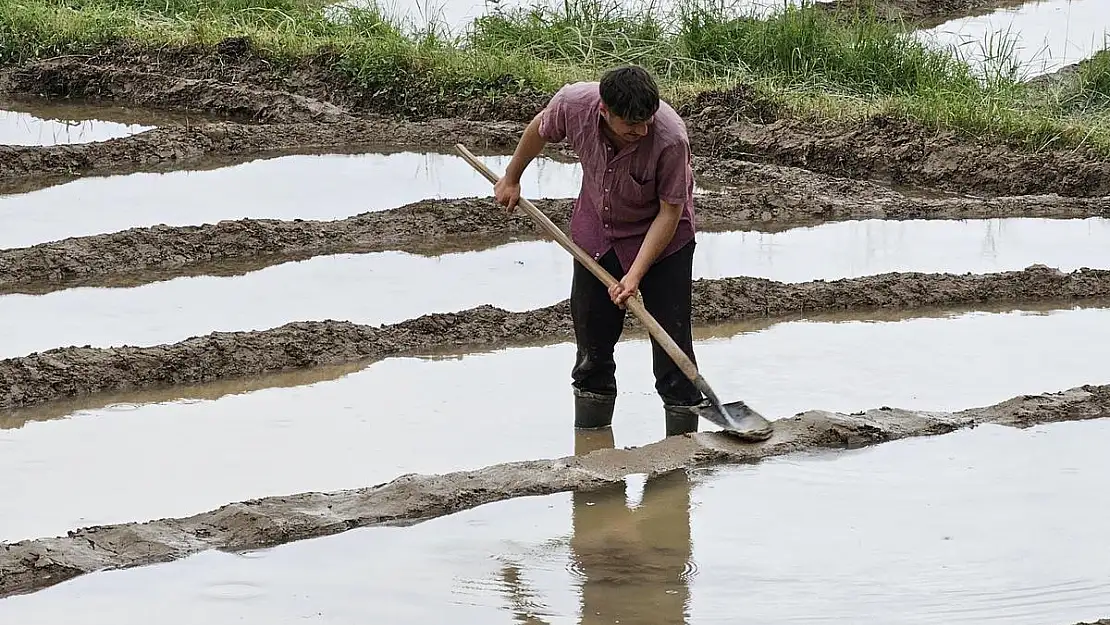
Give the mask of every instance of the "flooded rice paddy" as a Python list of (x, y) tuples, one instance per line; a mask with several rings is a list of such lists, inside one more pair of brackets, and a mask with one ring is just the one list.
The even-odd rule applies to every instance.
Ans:
[[(282, 264), (234, 276), (189, 276), (128, 288), (73, 288), (42, 295), (0, 294), (0, 317), (8, 321), (0, 327), (0, 359), (61, 347), (90, 345), (97, 347), (170, 343), (216, 331), (263, 330), (294, 321), (337, 319), (375, 325), (393, 323), (435, 312), (451, 312), (489, 304), (517, 312), (549, 305), (569, 296), (571, 264), (569, 255), (554, 242), (536, 241), (507, 244), (483, 251), (427, 256), (397, 252), (331, 255)], [(1110, 267), (1110, 220), (1097, 218), (1069, 220), (1015, 219), (952, 221), (854, 221), (799, 228), (779, 233), (740, 232), (700, 233), (694, 268), (695, 278), (750, 276), (788, 282), (841, 279), (896, 271), (978, 273), (1019, 270), (1039, 262), (1068, 272), (1081, 267)]]
[[(713, 623), (747, 619), (763, 623), (1071, 623), (1105, 617), (1110, 598), (1105, 532), (1098, 529), (1110, 506), (1101, 483), (1110, 428), (1106, 419), (1020, 430), (989, 426), (846, 453), (798, 454), (752, 466), (680, 472), (646, 482), (639, 474), (611, 489), (505, 501), (405, 528), (378, 528), (238, 555), (211, 551), (175, 563), (93, 575), (0, 602), (0, 623), (58, 623), (79, 612), (86, 622), (215, 621), (416, 623), (448, 619), (454, 623)], [(612, 431), (575, 433), (570, 388), (574, 345), (528, 342), (526, 323), (514, 334), (528, 347), (404, 357), (127, 393), (130, 371), (104, 387), (118, 390), (0, 413), (0, 472), (20, 478), (0, 481), (0, 569), (8, 590), (42, 588), (56, 572), (50, 552), (24, 561), (7, 541), (59, 535), (82, 527), (188, 515), (260, 497), (363, 488), (410, 473), (433, 474), (658, 442), (665, 432), (646, 340), (633, 337), (617, 346), (619, 397)], [(1097, 277), (1081, 274), (1060, 291), (1085, 301), (1033, 304), (1008, 301), (1017, 293), (1058, 287), (1042, 272), (961, 294), (987, 300), (973, 308), (845, 313), (761, 320), (697, 329), (699, 366), (724, 400), (742, 399), (773, 419), (815, 409), (849, 413), (881, 406), (949, 412), (1108, 380), (1110, 302), (1093, 302)], [(531, 241), (454, 254), (332, 254), (260, 268), (262, 258), (247, 258), (239, 275), (183, 276), (129, 288), (73, 288), (36, 296), (0, 295), (0, 359), (67, 345), (155, 345), (215, 331), (271, 328), (292, 321), (339, 319), (378, 325), (487, 304), (522, 312), (566, 298), (570, 257), (551, 242)], [(207, 161), (201, 169), (87, 178), (0, 198), (0, 249), (159, 224), (187, 226), (241, 218), (332, 220), (427, 199), (490, 195), (490, 183), (454, 155), (401, 152), (377, 154), (287, 154)], [(1013, 218), (963, 221), (851, 221), (782, 231), (701, 233), (695, 277), (753, 276), (788, 282), (855, 277), (895, 271), (989, 273), (1042, 264), (1062, 270), (1108, 267), (1110, 220)], [(33, 382), (62, 396), (81, 370), (108, 380), (125, 367), (161, 367), (167, 375), (141, 381), (196, 379), (243, 355), (206, 343), (178, 359), (98, 353), (9, 361), (2, 373), (9, 399)], [(161, 123), (129, 112), (67, 114), (13, 107), (0, 121), (0, 144), (45, 145), (123, 136)], [(169, 527), (160, 537), (199, 545), (206, 531), (242, 533), (246, 540), (297, 540), (293, 505), (265, 518), (240, 505), (228, 526)], [(541, 158), (529, 168), (523, 191), (530, 198), (574, 197), (580, 181), (578, 165)], [(861, 307), (921, 286), (910, 280), (852, 285), (843, 307)], [(260, 358), (303, 351), (303, 336), (274, 334)], [(858, 419), (853, 427), (829, 425), (824, 435), (873, 444)], [(1003, 215), (1048, 214), (1019, 199), (997, 211)], [(70, 538), (111, 552), (109, 532)], [(367, 518), (389, 517), (385, 499), (356, 511)], [(125, 529), (118, 533), (131, 549), (159, 548)], [(447, 481), (444, 498), (465, 501), (472, 495), (455, 488)], [(346, 529), (326, 498), (319, 514)], [(91, 121), (74, 136), (64, 133), (70, 119)], [(508, 162), (504, 156), (482, 159), (497, 172)], [(852, 201), (882, 208), (878, 193)], [(401, 506), (420, 498), (401, 486)], [(352, 336), (339, 331), (328, 336), (339, 345)]]
[[(130, 228), (162, 224), (172, 226), (196, 225), (240, 218), (331, 220), (366, 212), (394, 208), (423, 199), (492, 196), (492, 185), (459, 156), (439, 153), (400, 152), (357, 154), (306, 154), (288, 155), (204, 169), (85, 178), (27, 193), (0, 195), (0, 248), (17, 248), (70, 237), (116, 232)], [(580, 166), (541, 157), (531, 164), (522, 180), (522, 192), (532, 199), (576, 196), (580, 185)], [(493, 171), (503, 171), (510, 157), (480, 157)]]
[[(48, 405), (7, 415), (0, 431), (0, 473), (29, 477), (0, 482), (0, 541), (58, 535), (76, 527), (186, 515), (254, 497), (361, 487), (387, 481), (407, 472), (435, 473), (484, 467), (499, 462), (557, 457), (572, 453), (570, 374), (574, 344), (562, 344), (428, 358), (392, 358), (365, 366), (309, 371), (205, 387), (114, 397), (114, 405), (56, 412)], [(941, 311), (929, 317), (842, 315), (772, 324), (766, 321), (699, 330), (699, 357), (703, 372), (723, 398), (743, 399), (774, 419), (817, 407), (844, 412), (883, 406), (931, 410), (953, 410), (995, 403), (1021, 393), (1038, 393), (1105, 381), (1110, 375), (1104, 347), (1110, 343), (1110, 308), (1074, 308), (1006, 311)], [(641, 445), (663, 438), (662, 410), (652, 385), (649, 345), (632, 338), (617, 347), (618, 383), (621, 389), (613, 429), (616, 446)]]
[[(29, 595), (0, 601), (0, 619), (25, 625), (56, 623), (77, 612), (90, 624), (147, 624), (152, 615), (169, 624), (211, 619), (217, 622), (423, 623), (444, 620), (464, 624), (554, 623), (691, 625), (729, 622), (947, 625), (953, 623), (1036, 625), (1094, 619), (1110, 602), (1110, 561), (1101, 556), (1110, 546), (1102, 521), (1110, 510), (1110, 494), (1101, 484), (1110, 464), (1104, 451), (1110, 440), (1110, 421), (1048, 424), (1023, 431), (990, 425), (937, 437), (903, 440), (851, 453), (795, 455), (765, 461), (756, 466), (677, 473), (646, 480), (636, 475), (605, 489), (499, 502), (405, 528), (372, 528), (241, 554), (210, 551), (173, 563), (90, 575)], [(609, 444), (595, 435), (576, 441), (583, 450)]]

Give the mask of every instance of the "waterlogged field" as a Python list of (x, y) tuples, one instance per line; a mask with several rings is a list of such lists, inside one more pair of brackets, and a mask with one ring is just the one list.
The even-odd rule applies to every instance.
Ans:
[[(11, 478), (0, 487), (0, 621), (120, 623), (183, 619), (420, 623), (448, 614), (452, 623), (708, 623), (750, 618), (769, 623), (845, 618), (855, 623), (1090, 623), (1109, 617), (1105, 534), (1095, 522), (1110, 506), (1097, 481), (1110, 409), (1110, 370), (1104, 357), (1110, 307), (1110, 166), (1107, 161), (1108, 56), (1101, 52), (1101, 0), (1064, 3), (900, 2), (714, 6), (451, 4), (442, 12), (453, 34), (392, 23), (399, 7), (289, 0), (29, 0), (0, 7), (0, 465)], [(451, 149), (460, 142), (501, 172), (525, 124), (558, 85), (627, 61), (648, 65), (686, 121), (695, 154), (698, 227), (693, 313), (700, 369), (724, 400), (743, 399), (775, 421), (776, 435), (762, 444), (739, 443), (705, 421), (694, 435), (666, 437), (644, 332), (632, 318), (617, 353), (620, 396), (611, 430), (574, 432), (569, 373), (575, 350), (567, 305), (572, 259), (522, 215), (508, 215), (492, 201), (490, 184)], [(528, 169), (523, 192), (565, 229), (582, 174), (574, 155), (554, 145)]]

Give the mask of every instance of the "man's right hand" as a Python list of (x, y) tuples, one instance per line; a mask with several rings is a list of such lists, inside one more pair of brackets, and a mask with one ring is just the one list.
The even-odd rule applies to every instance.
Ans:
[(495, 184), (494, 189), (495, 198), (498, 203), (506, 207), (508, 212), (512, 213), (515, 209), (520, 197), (521, 189), (519, 181), (513, 181), (503, 175)]

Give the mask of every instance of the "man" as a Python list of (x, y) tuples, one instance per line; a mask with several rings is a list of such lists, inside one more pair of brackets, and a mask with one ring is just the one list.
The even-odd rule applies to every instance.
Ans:
[[(643, 304), (690, 358), (694, 359), (691, 331), (692, 262), (694, 249), (693, 184), (690, 146), (684, 123), (671, 106), (660, 100), (655, 80), (641, 67), (629, 66), (609, 70), (599, 81), (566, 84), (528, 125), (505, 172), (495, 185), (495, 200), (513, 212), (520, 197), (520, 179), (526, 167), (548, 143), (566, 141), (578, 154), (583, 174), (582, 185), (571, 219), (571, 238), (620, 282), (609, 289), (575, 259), (570, 300), (578, 355), (571, 374), (576, 428), (603, 428), (611, 426), (616, 394), (614, 348), (622, 332), (627, 298), (642, 294)], [(653, 338), (653, 366), (656, 390), (663, 401), (667, 436), (696, 431), (698, 418), (691, 407), (703, 401), (700, 393)]]

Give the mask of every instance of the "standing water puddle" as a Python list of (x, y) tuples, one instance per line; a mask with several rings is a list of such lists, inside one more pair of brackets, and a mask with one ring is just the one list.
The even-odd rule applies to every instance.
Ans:
[[(184, 277), (127, 289), (77, 288), (40, 295), (0, 295), (0, 317), (9, 322), (0, 327), (0, 358), (15, 357), (57, 347), (143, 345), (170, 343), (215, 331), (262, 330), (294, 321), (336, 319), (371, 324), (392, 323), (435, 312), (452, 312), (490, 303), (514, 311), (546, 306), (569, 296), (571, 264), (569, 255), (554, 242), (538, 241), (505, 245), (490, 250), (430, 257), (394, 252), (357, 255), (335, 255), (279, 265), (235, 277)], [(1038, 262), (1067, 271), (1082, 267), (1110, 268), (1110, 220), (1093, 218), (1084, 220), (1013, 219), (962, 221), (869, 221), (836, 223), (771, 234), (745, 232), (701, 233), (695, 260), (695, 277), (712, 278), (746, 275), (790, 282), (851, 277), (895, 271), (946, 272), (956, 273), (1019, 270)]]
[(1103, 481), (1110, 468), (1110, 420), (1044, 425), (1023, 431), (990, 425), (940, 436), (897, 441), (850, 453), (803, 454), (767, 460), (757, 465), (675, 473), (647, 480), (633, 478), (600, 490), (497, 502), (405, 528), (366, 528), (243, 554), (207, 552), (173, 563), (89, 575), (39, 592), (0, 600), (0, 619), (23, 625), (64, 622), (67, 616), (82, 614), (84, 624), (145, 624), (155, 612), (168, 624), (204, 621), (281, 624), (317, 620), (329, 623), (587, 624), (824, 623), (939, 625), (958, 623), (1021, 625), (1069, 624), (1110, 614), (1110, 542), (1103, 521), (1110, 512), (1110, 494)]
[[(332, 220), (366, 212), (394, 208), (426, 198), (492, 197), (492, 185), (460, 157), (450, 154), (401, 152), (397, 153), (290, 155), (208, 170), (193, 170), (85, 178), (28, 193), (0, 196), (0, 248), (16, 248), (76, 236), (100, 234), (160, 224), (179, 226), (212, 223), (228, 219), (254, 218)], [(522, 191), (528, 198), (576, 197), (580, 184), (580, 165), (541, 158), (531, 164), (522, 181)], [(480, 159), (495, 172), (503, 171), (510, 156), (484, 157)]]
[(87, 143), (125, 137), (152, 129), (167, 121), (175, 122), (188, 121), (188, 117), (182, 114), (137, 110), (126, 107), (63, 102), (17, 101), (0, 100), (0, 145), (41, 146)]
[(1019, 75), (1026, 78), (1055, 71), (1089, 57), (1106, 46), (1105, 31), (1110, 25), (1110, 0), (1049, 0), (1037, 2), (1028, 2), (1016, 7), (999, 9), (987, 14), (955, 19), (926, 30), (917, 31), (918, 36), (943, 46), (955, 46), (961, 58), (967, 59), (973, 66), (995, 68), (996, 58), (1012, 53)]
[[(518, 460), (560, 457), (573, 452), (573, 431), (569, 372), (575, 352), (571, 343), (431, 359), (395, 358), (374, 363), (354, 373), (340, 367), (331, 381), (316, 376), (302, 386), (268, 388), (206, 400), (177, 398), (204, 395), (171, 388), (159, 403), (126, 404), (74, 412), (67, 419), (50, 418), (48, 405), (8, 416), (0, 437), (0, 474), (24, 477), (0, 482), (0, 541), (59, 535), (75, 527), (188, 515), (252, 497), (361, 487), (384, 482), (408, 472), (440, 473)], [(698, 357), (704, 374), (722, 398), (743, 399), (773, 419), (814, 408), (846, 412), (883, 406), (949, 411), (994, 403), (1019, 395), (1110, 381), (1105, 345), (1110, 344), (1110, 309), (1077, 309), (1041, 312), (961, 313), (871, 323), (863, 315), (771, 324), (765, 321), (714, 329), (716, 337), (699, 337)], [(619, 343), (616, 355), (620, 390), (613, 430), (616, 446), (643, 445), (663, 437), (663, 417), (651, 374), (650, 346), (644, 339)], [(148, 392), (139, 401), (158, 401)], [(290, 374), (273, 384), (290, 384)]]

